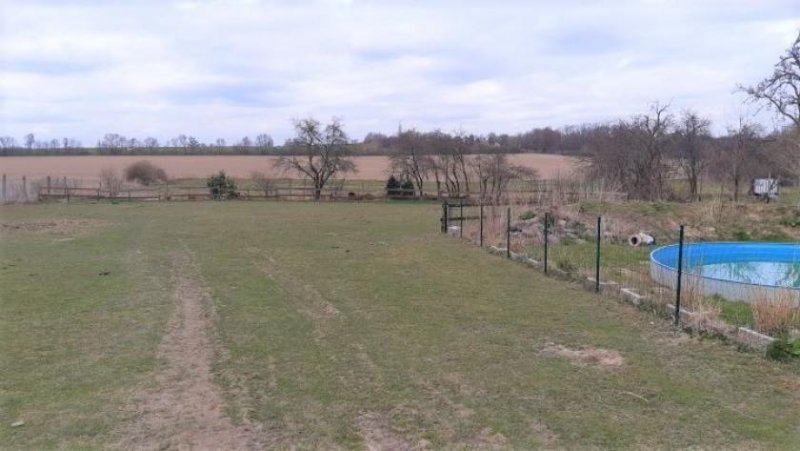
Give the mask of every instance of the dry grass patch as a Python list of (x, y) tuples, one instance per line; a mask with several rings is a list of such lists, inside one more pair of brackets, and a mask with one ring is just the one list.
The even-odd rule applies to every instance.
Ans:
[(796, 308), (790, 296), (781, 294), (774, 298), (770, 298), (765, 296), (761, 297), (752, 305), (753, 311), (753, 318), (756, 329), (760, 332), (775, 336), (786, 333), (792, 327), (800, 324), (800, 309)]
[(594, 348), (572, 349), (565, 346), (550, 343), (541, 351), (547, 355), (551, 355), (565, 358), (576, 364), (583, 365), (588, 365), (609, 368), (616, 368), (624, 365), (624, 359), (617, 351), (599, 348)]

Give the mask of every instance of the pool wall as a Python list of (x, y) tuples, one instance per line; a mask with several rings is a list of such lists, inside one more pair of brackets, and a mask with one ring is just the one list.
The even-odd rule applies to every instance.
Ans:
[[(729, 299), (752, 303), (761, 298), (775, 299), (782, 297), (791, 299), (795, 306), (800, 307), (800, 289), (777, 286), (754, 284), (714, 278), (699, 275), (689, 270), (699, 264), (708, 264), (755, 261), (763, 261), (766, 255), (774, 256), (777, 261), (800, 261), (800, 244), (791, 243), (709, 242), (684, 244), (682, 284), (683, 290), (695, 289), (706, 295), (719, 295)], [(677, 271), (678, 245), (669, 245), (654, 250), (650, 255), (650, 267), (651, 279), (662, 285), (676, 290), (677, 280)]]

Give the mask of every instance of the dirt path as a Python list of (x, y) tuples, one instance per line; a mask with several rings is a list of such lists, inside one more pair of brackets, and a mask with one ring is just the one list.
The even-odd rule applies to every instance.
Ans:
[(160, 370), (157, 376), (157, 388), (138, 397), (137, 409), (140, 414), (120, 445), (124, 449), (218, 449), (233, 450), (259, 448), (255, 431), (248, 425), (235, 426), (222, 410), (224, 405), (221, 390), (214, 382), (211, 370), (211, 363), (214, 352), (214, 343), (212, 331), (213, 307), (209, 293), (190, 254), (186, 253), (175, 257), (172, 266), (172, 277), (176, 309), (159, 349)]

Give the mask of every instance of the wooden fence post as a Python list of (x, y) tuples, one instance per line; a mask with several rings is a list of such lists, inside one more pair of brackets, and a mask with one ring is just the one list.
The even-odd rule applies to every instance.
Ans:
[(48, 175), (47, 178), (47, 193), (49, 196), (51, 189), (51, 176)]
[(4, 203), (7, 199), (6, 200), (7, 190), (7, 177), (5, 173), (2, 176), (2, 200)]

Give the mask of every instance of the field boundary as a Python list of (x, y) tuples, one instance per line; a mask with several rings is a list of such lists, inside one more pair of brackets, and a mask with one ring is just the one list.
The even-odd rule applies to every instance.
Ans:
[[(287, 201), (372, 201), (405, 200), (449, 201), (473, 202), (481, 197), (481, 193), (468, 191), (454, 194), (445, 191), (423, 192), (413, 189), (386, 189), (379, 184), (348, 186), (341, 180), (319, 190), (301, 180), (296, 182), (281, 180), (262, 188), (246, 187), (240, 188), (228, 199), (250, 201), (268, 200)], [(72, 186), (66, 181), (48, 178), (31, 183), (25, 182), (25, 197), (17, 197), (17, 202), (44, 201), (189, 201), (215, 200), (208, 187), (163, 184), (155, 187), (123, 187), (112, 191), (101, 187)], [(540, 180), (521, 189), (508, 190), (503, 196), (503, 200), (541, 204), (554, 202), (573, 203), (583, 200), (590, 200), (614, 202), (624, 200), (626, 193), (589, 189), (556, 181)], [(35, 190), (35, 194), (27, 194), (31, 189)]]

